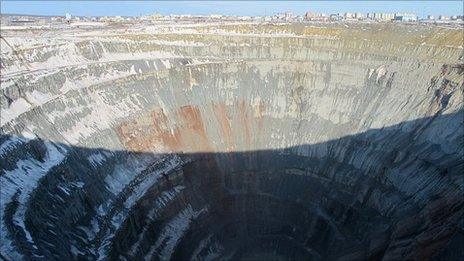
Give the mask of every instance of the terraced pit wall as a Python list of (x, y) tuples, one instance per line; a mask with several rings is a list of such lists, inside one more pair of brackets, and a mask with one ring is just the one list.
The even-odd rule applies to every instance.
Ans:
[(93, 29), (27, 30), (6, 30), (2, 44), (1, 146), (1, 257), (5, 259), (129, 259), (277, 259), (403, 259), (460, 258), (459, 246), (463, 241), (463, 102), (462, 31), (443, 28), (386, 24), (290, 25), (265, 25), (229, 24), (181, 25), (163, 24), (155, 26), (111, 26)]

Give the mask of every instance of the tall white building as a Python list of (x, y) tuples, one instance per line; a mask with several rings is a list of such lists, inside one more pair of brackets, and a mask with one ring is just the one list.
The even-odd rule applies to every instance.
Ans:
[(411, 22), (416, 21), (418, 20), (418, 16), (416, 14), (410, 13), (397, 13), (394, 18), (395, 20), (402, 21)]
[(348, 12), (344, 14), (345, 19), (350, 19), (354, 18), (354, 13), (352, 13)]

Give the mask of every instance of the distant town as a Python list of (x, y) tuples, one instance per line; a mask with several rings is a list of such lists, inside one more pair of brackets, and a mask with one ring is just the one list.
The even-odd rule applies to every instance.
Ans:
[(239, 21), (262, 22), (298, 22), (302, 23), (315, 21), (320, 22), (342, 21), (349, 22), (392, 22), (415, 23), (427, 23), (438, 24), (459, 25), (463, 25), (463, 15), (456, 15), (452, 16), (442, 15), (435, 16), (430, 14), (423, 18), (419, 18), (415, 13), (367, 13), (351, 12), (327, 14), (329, 13), (308, 12), (304, 15), (295, 15), (291, 12), (284, 12), (272, 15), (256, 16), (232, 16), (215, 14), (207, 15), (177, 15), (173, 14), (169, 15), (155, 14), (135, 17), (113, 16), (100, 16), (96, 17), (78, 16), (74, 16), (71, 14), (66, 14), (62, 16), (41, 16), (19, 15), (2, 15), (2, 25), (21, 25), (34, 24), (36, 25), (54, 23), (98, 22), (111, 23), (146, 22), (161, 21), (180, 21), (184, 20), (200, 22), (211, 21)]

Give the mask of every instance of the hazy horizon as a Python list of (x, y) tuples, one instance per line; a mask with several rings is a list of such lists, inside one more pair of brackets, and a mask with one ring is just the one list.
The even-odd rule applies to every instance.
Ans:
[(421, 17), (428, 15), (462, 15), (462, 1), (7, 1), (3, 0), (1, 4), (2, 14), (48, 15), (63, 15), (67, 13), (77, 16), (137, 16), (158, 13), (165, 15), (174, 14), (183, 14), (206, 15), (211, 14), (234, 15), (271, 15), (280, 12), (290, 11), (297, 15), (302, 15), (308, 11), (326, 13), (361, 12), (361, 13), (376, 12), (394, 13), (398, 12), (415, 13)]

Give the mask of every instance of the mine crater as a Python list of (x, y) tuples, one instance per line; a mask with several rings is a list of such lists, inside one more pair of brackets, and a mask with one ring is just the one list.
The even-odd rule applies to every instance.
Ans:
[[(349, 27), (333, 25), (310, 27), (287, 25), (272, 27), (228, 26), (192, 27), (169, 32), (152, 32), (153, 28), (131, 28), (131, 36), (117, 26), (111, 30), (63, 29), (62, 35), (50, 35), (57, 45), (21, 46), (22, 62), (12, 50), (2, 51), (2, 114), (0, 146), (2, 198), (1, 202), (2, 242), (0, 252), (2, 259), (61, 260), (169, 260), (415, 260), (449, 258), (463, 238), (462, 213), (463, 124), (462, 119), (463, 74), (455, 29), (418, 29), (417, 34), (435, 35), (443, 31), (439, 39), (431, 38), (428, 45), (419, 44), (416, 33), (405, 33), (403, 26), (368, 25)], [(18, 41), (26, 36), (8, 30), (6, 41)], [(440, 39), (448, 41), (450, 46), (440, 46)], [(378, 28), (385, 31), (384, 35), (373, 34)], [(84, 38), (76, 37), (75, 32), (84, 33)]]

